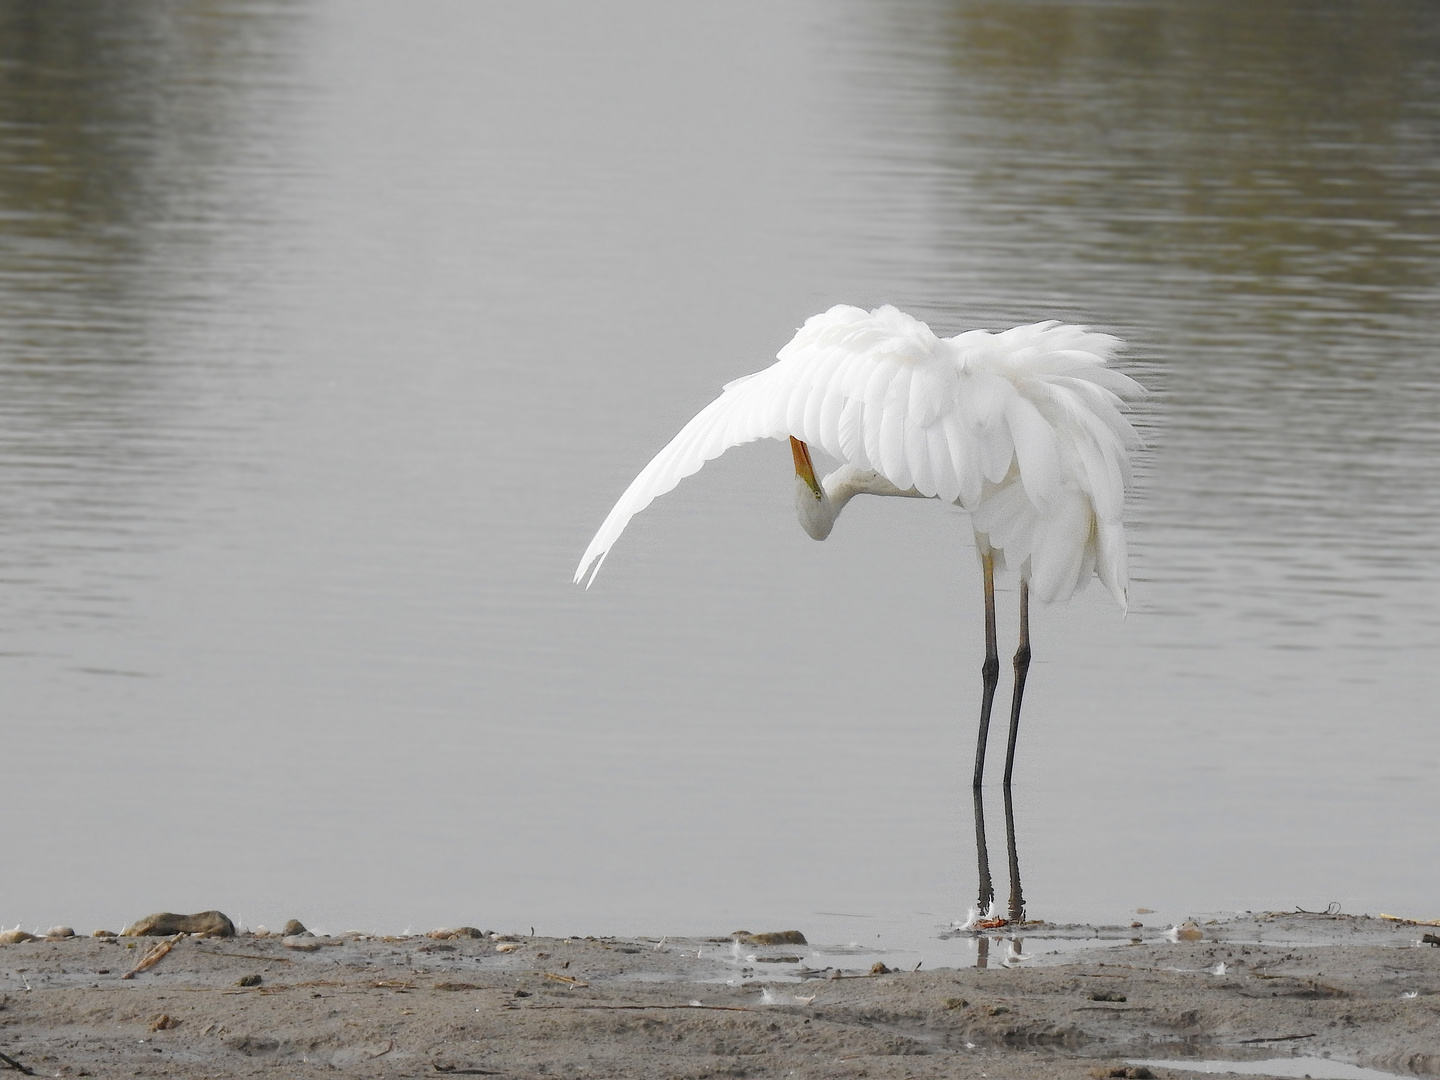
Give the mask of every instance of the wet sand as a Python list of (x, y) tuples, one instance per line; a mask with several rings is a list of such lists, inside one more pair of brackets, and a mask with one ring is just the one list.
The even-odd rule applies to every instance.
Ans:
[[(1301, 1055), (1403, 1074), (1440, 1075), (1440, 948), (1420, 944), (1426, 928), (1365, 917), (1275, 913), (1200, 926), (1201, 940), (1171, 942), (1152, 929), (1027, 926), (1021, 961), (1005, 962), (1014, 949), (999, 929), (983, 941), (987, 967), (878, 973), (808, 944), (738, 944), (728, 936), (674, 940), (617, 938), (393, 937), (64, 938), (0, 945), (0, 1072), (17, 1067), (45, 1076), (245, 1077), (258, 1075), (387, 1077), (936, 1077), (1039, 1078), (1105, 1075), (1147, 1059), (1154, 1076), (1198, 1077), (1178, 1066), (1204, 1060), (1251, 1061)], [(147, 953), (168, 941), (172, 947), (150, 967), (125, 979)]]

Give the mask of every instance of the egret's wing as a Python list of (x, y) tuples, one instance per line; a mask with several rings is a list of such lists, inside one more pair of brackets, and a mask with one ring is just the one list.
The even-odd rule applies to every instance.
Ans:
[[(954, 412), (963, 380), (954, 349), (917, 320), (887, 305), (868, 313), (857, 308), (837, 307), (808, 321), (781, 353), (773, 370), (789, 371), (783, 410), (786, 432), (861, 470), (874, 470), (902, 491), (915, 487), (922, 495), (959, 499), (962, 486), (943, 419)], [(962, 466), (972, 456), (962, 451)]]
[[(1044, 547), (1058, 551), (1079, 526), (1070, 492), (1094, 493), (1118, 523), (1118, 492), (1124, 494), (1126, 438), (1134, 435), (1117, 406), (1138, 385), (1105, 366), (1119, 344), (1116, 339), (1080, 328), (1047, 322), (995, 334), (977, 330), (942, 341), (923, 323), (888, 306), (869, 311), (840, 305), (808, 320), (769, 368), (731, 383), (653, 458), (617, 502), (583, 556), (574, 579), (592, 578), (633, 515), (730, 447), (761, 438), (796, 437), (857, 468), (877, 472), (897, 488), (977, 509), (988, 491), (1018, 483), (1031, 510), (1016, 505), (1008, 516), (1016, 548), (1038, 532), (1019, 523), (1043, 521), (1050, 513), (1066, 523)], [(1063, 583), (1071, 566), (1087, 567), (1066, 553), (1063, 568), (1045, 576)]]
[(870, 313), (854, 307), (837, 306), (808, 320), (771, 367), (730, 383), (649, 462), (613, 507), (579, 562), (574, 581), (592, 580), (607, 554), (633, 516), (725, 450), (756, 439), (795, 436), (841, 460), (878, 471), (902, 490), (918, 485), (924, 494), (937, 494), (936, 482), (951, 499), (959, 497), (961, 487), (946, 439), (923, 431), (953, 409), (957, 372), (951, 351), (922, 323), (887, 306)]
[(673, 439), (651, 459), (614, 505), (582, 556), (574, 578), (577, 584), (589, 575), (586, 586), (592, 582), (609, 551), (631, 519), (657, 497), (673, 489), (684, 478), (698, 471), (707, 462), (730, 448), (767, 436), (780, 437), (786, 433), (775, 430), (771, 418), (772, 368), (728, 384), (720, 396), (689, 421)]

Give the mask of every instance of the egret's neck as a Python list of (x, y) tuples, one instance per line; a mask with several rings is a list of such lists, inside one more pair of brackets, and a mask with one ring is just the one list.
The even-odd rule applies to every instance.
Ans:
[(925, 497), (913, 488), (902, 490), (872, 470), (863, 470), (851, 464), (845, 464), (826, 476), (821, 483), (822, 493), (817, 497), (808, 483), (800, 476), (796, 476), (795, 501), (797, 516), (803, 528), (814, 540), (825, 540), (844, 506), (856, 495), (865, 494), (899, 497)]

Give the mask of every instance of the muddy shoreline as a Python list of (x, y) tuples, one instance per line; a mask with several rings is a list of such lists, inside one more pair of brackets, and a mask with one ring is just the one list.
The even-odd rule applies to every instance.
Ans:
[[(1440, 949), (1420, 942), (1430, 928), (1365, 917), (1286, 913), (1239, 918), (1199, 926), (1200, 940), (1174, 940), (1150, 930), (1132, 941), (1126, 928), (1028, 926), (1019, 946), (999, 928), (977, 940), (976, 967), (892, 972), (813, 943), (737, 941), (727, 935), (687, 939), (519, 937), (469, 931), (456, 936), (77, 937), (0, 945), (0, 1056), (0, 1072), (25, 1068), (44, 1076), (242, 1077), (255, 1075), (393, 1077), (468, 1075), (515, 1077), (936, 1077), (1039, 1078), (1101, 1075), (1145, 1059), (1156, 1076), (1195, 1077), (1185, 1063), (1307, 1057), (1405, 1075), (1440, 1075)], [(144, 957), (166, 943), (170, 947), (145, 970), (133, 971)]]

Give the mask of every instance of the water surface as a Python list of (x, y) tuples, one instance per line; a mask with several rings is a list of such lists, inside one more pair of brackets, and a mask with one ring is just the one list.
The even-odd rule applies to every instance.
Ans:
[[(1278, 4), (803, 2), (692, 10), (664, 4), (363, 6), (316, 2), (72, 4), (66, 14), (0, 0), (0, 655), (12, 848), (0, 889), (0, 921), (110, 926), (155, 909), (221, 908), (252, 925), (295, 917), (325, 929), (473, 924), (554, 932), (708, 932), (799, 925), (836, 939), (921, 933), (963, 917), (977, 886), (968, 774), (980, 680), (979, 576), (963, 514), (936, 505), (861, 499), (822, 546), (795, 527), (784, 447), (750, 445), (714, 463), (636, 519), (588, 594), (568, 582), (591, 531), (646, 459), (727, 380), (765, 365), (805, 317), (834, 303), (897, 303), (944, 333), (1051, 317), (1088, 322), (1129, 340), (1124, 366), (1154, 392), (1136, 418), (1147, 440), (1131, 505), (1132, 609), (1124, 620), (1100, 588), (1034, 615), (1035, 650), (1015, 788), (1016, 836), (1030, 915), (1060, 921), (1298, 906), (1429, 916), (1440, 881), (1437, 695), (1440, 396), (1432, 325), (1440, 279), (1440, 20), (1428, 4)], [(1014, 638), (1014, 580), (1004, 579), (1001, 638)]]

